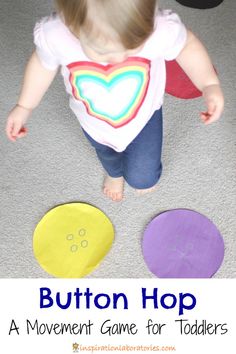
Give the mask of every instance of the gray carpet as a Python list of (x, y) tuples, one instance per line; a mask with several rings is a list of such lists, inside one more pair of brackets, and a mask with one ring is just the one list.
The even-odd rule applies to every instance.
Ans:
[(235, 24), (236, 2), (232, 0), (225, 0), (219, 7), (208, 10), (196, 10), (181, 6), (173, 0), (160, 1), (161, 6), (176, 10), (186, 24), (206, 45), (213, 59), (222, 82), (226, 100), (225, 110), (221, 120), (213, 125), (206, 127), (201, 124), (197, 113), (205, 107), (200, 99), (184, 101), (167, 96), (164, 104), (165, 124), (163, 160), (164, 172), (157, 190), (151, 194), (139, 198), (129, 186), (125, 188), (125, 201), (121, 203), (114, 203), (106, 199), (101, 192), (103, 173), (92, 149), (82, 135), (78, 122), (68, 107), (68, 99), (65, 93), (61, 77), (57, 77), (41, 104), (34, 112), (28, 125), (29, 131), (28, 137), (15, 143), (8, 142), (4, 132), (7, 113), (15, 103), (19, 92), (25, 63), (33, 49), (32, 30), (37, 19), (51, 12), (51, 1), (19, 0), (13, 2), (0, 0), (0, 93), (1, 120), (0, 126), (0, 277), (46, 278), (50, 276), (41, 269), (34, 257), (32, 247), (32, 236), (37, 223), (48, 210), (59, 204), (75, 201), (81, 201), (93, 204), (105, 212), (111, 219), (115, 227), (115, 242), (110, 252), (97, 269), (88, 277), (119, 278), (148, 278), (153, 277), (144, 263), (141, 250), (141, 238), (146, 225), (154, 216), (163, 211), (175, 208), (189, 208), (203, 213), (215, 223), (224, 237), (225, 245), (225, 256), (223, 264), (215, 276), (219, 278), (232, 278), (236, 276), (236, 148), (235, 98), (236, 78), (235, 60), (236, 56), (236, 35)]

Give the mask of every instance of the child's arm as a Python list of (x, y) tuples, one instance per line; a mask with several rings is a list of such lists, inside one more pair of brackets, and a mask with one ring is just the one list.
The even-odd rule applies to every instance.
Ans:
[(188, 32), (187, 41), (185, 46), (179, 55), (176, 59), (179, 64), (199, 90), (202, 91), (207, 107), (207, 111), (201, 113), (201, 119), (206, 123), (204, 124), (209, 124), (219, 119), (222, 113), (224, 105), (224, 99), (223, 95), (218, 78), (206, 50), (199, 40), (189, 31)]
[(12, 110), (9, 114), (7, 121), (6, 128), (6, 133), (8, 137), (11, 141), (16, 141), (17, 138), (20, 138), (26, 135), (27, 131), (24, 125), (27, 121), (33, 109), (37, 107), (45, 93), (49, 87), (56, 75), (57, 70), (48, 70), (43, 67), (35, 51), (31, 57), (26, 67), (21, 93), (16, 106)]

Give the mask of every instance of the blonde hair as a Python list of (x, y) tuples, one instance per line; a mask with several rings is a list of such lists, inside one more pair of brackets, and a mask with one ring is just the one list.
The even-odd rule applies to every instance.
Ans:
[[(66, 25), (75, 33), (79, 33), (81, 27), (89, 33), (93, 30), (93, 20), (89, 16), (89, 7), (95, 5), (101, 10), (100, 15), (98, 12), (98, 17), (100, 17), (108, 23), (117, 34), (121, 42), (125, 48), (130, 49), (137, 48), (143, 44), (153, 32), (155, 24), (155, 18), (157, 7), (157, 0), (55, 0), (58, 12), (62, 14)], [(94, 32), (98, 35), (98, 29), (94, 28)]]

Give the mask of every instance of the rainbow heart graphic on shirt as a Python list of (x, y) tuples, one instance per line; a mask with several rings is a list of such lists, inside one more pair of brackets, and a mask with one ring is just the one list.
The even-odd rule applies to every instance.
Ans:
[(150, 61), (143, 58), (132, 57), (121, 63), (113, 65), (104, 65), (86, 61), (72, 63), (67, 66), (70, 72), (69, 78), (72, 88), (73, 96), (84, 104), (89, 115), (105, 122), (116, 128), (124, 126), (134, 118), (139, 110), (146, 96), (150, 79)]

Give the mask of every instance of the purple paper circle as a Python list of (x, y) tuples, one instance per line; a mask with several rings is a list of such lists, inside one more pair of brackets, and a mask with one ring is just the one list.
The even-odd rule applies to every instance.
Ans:
[(160, 278), (211, 278), (219, 268), (224, 258), (224, 242), (220, 233), (214, 224), (205, 216), (195, 211), (184, 209), (176, 209), (162, 213), (153, 219), (147, 227), (144, 234), (142, 246), (144, 259), (150, 271)]

